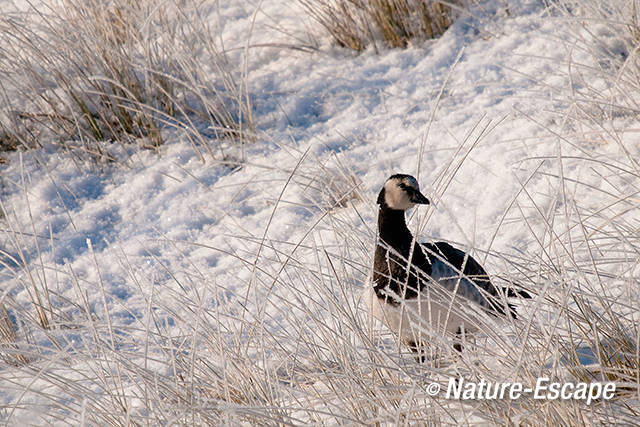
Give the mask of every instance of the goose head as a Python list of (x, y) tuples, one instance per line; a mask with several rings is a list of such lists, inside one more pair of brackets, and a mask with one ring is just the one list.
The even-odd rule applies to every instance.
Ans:
[(389, 177), (386, 181), (378, 196), (377, 203), (383, 208), (405, 211), (412, 208), (417, 204), (430, 204), (429, 200), (420, 192), (417, 180), (412, 175), (396, 174)]

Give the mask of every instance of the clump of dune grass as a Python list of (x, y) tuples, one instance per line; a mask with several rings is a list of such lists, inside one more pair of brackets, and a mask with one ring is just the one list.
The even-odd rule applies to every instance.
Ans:
[(249, 139), (252, 131), (251, 109), (241, 73), (234, 70), (218, 47), (214, 31), (201, 15), (207, 4), (188, 1), (158, 4), (147, 1), (61, 0), (53, 3), (30, 3), (26, 11), (3, 14), (0, 20), (0, 60), (3, 106), (0, 129), (11, 140), (30, 147), (39, 145), (41, 140), (49, 140), (70, 146), (95, 158), (109, 157), (109, 150), (99, 142), (135, 143), (143, 147), (158, 148), (166, 138), (165, 130), (178, 130), (202, 156), (209, 155), (220, 158), (221, 140), (241, 144)]
[(439, 37), (448, 29), (456, 17), (456, 11), (464, 6), (461, 1), (408, 0), (375, 0), (371, 1), (353, 0), (300, 0), (308, 14), (317, 21), (328, 31), (339, 46), (345, 47), (359, 52), (380, 40), (388, 47), (406, 47), (411, 40), (430, 39)]

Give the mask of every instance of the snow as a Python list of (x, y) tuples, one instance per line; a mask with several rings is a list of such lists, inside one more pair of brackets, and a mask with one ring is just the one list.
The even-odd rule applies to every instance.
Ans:
[[(122, 348), (141, 364), (145, 344), (159, 360), (163, 351), (188, 352), (190, 344), (176, 343), (189, 337), (181, 323), (193, 309), (202, 308), (215, 328), (240, 330), (247, 323), (230, 317), (263, 319), (263, 327), (285, 340), (285, 347), (296, 347), (294, 326), (307, 322), (310, 329), (332, 306), (315, 282), (306, 282), (301, 272), (313, 265), (321, 282), (333, 276), (319, 248), (351, 260), (353, 282), (336, 291), (335, 300), (357, 301), (364, 286), (375, 234), (375, 197), (385, 179), (394, 172), (414, 174), (433, 206), (414, 211), (410, 227), (424, 239), (445, 239), (478, 253), (492, 274), (515, 274), (498, 254), (515, 257), (536, 252), (535, 231), (544, 230), (544, 223), (531, 217), (531, 223), (524, 227), (517, 207), (533, 212), (533, 201), (545, 210), (559, 209), (561, 186), (552, 177), (562, 164), (566, 176), (592, 186), (569, 184), (580, 201), (596, 207), (610, 193), (629, 195), (634, 187), (619, 179), (594, 174), (595, 160), (621, 165), (627, 160), (617, 145), (565, 143), (553, 133), (561, 129), (568, 88), (567, 49), (558, 21), (537, 1), (489, 2), (485, 10), (457, 21), (440, 39), (413, 43), (406, 49), (366, 51), (358, 56), (332, 45), (317, 23), (302, 15), (301, 6), (276, 0), (216, 2), (208, 11), (212, 25), (219, 29), (231, 62), (240, 69), (246, 59), (258, 138), (244, 148), (246, 163), (237, 168), (209, 160), (203, 163), (191, 146), (178, 137), (168, 139), (158, 151), (130, 149), (122, 163), (94, 165), (76, 161), (73, 155), (43, 141), (43, 149), (2, 154), (8, 161), (0, 167), (1, 203), (6, 214), (0, 235), (0, 294), (30, 312), (29, 273), (51, 290), (51, 303), (68, 317), (57, 322), (83, 325), (84, 329), (50, 332), (74, 354), (92, 343), (91, 320), (83, 309), (85, 298), (95, 319), (109, 319)], [(20, 406), (44, 405), (50, 384), (42, 379), (30, 383), (30, 376), (7, 365), (0, 367), (0, 381), (11, 386), (0, 392), (0, 407), (20, 401)], [(0, 410), (0, 419), (39, 423), (47, 420), (45, 405), (33, 415), (19, 409), (9, 417)], [(299, 286), (299, 295), (276, 280), (287, 262), (301, 268), (289, 279)], [(150, 344), (145, 326), (161, 319), (167, 335)], [(327, 189), (332, 184), (347, 195), (357, 185), (356, 194), (336, 207)], [(58, 352), (45, 332), (29, 338), (43, 352)], [(623, 144), (630, 158), (638, 158), (640, 150), (632, 131)], [(284, 47), (315, 39), (319, 49), (309, 52)], [(167, 363), (147, 366), (159, 375), (174, 375)], [(618, 126), (631, 129), (639, 123), (635, 117), (619, 119)], [(114, 344), (103, 321), (97, 333), (110, 345)], [(100, 395), (99, 383), (87, 381), (88, 392)], [(522, 186), (535, 171), (541, 171), (527, 185), (528, 197), (523, 197)], [(355, 178), (345, 184), (340, 177), (346, 168)], [(109, 363), (85, 358), (84, 365)], [(67, 413), (68, 419), (79, 420), (82, 413)], [(74, 374), (70, 368), (61, 374), (70, 381)], [(38, 391), (22, 397), (22, 387)], [(137, 380), (124, 380), (135, 391)], [(144, 407), (143, 399), (134, 401), (133, 406)], [(225, 316), (214, 319), (223, 305)], [(330, 414), (336, 402), (326, 402)], [(213, 361), (217, 350), (208, 348)]]

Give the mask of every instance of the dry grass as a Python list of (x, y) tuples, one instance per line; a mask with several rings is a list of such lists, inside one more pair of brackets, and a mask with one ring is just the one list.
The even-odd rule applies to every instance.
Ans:
[(626, 117), (636, 117), (640, 111), (640, 38), (639, 3), (634, 0), (622, 0), (611, 2), (601, 2), (593, 0), (555, 1), (553, 5), (566, 29), (566, 41), (569, 54), (568, 63), (568, 73), (571, 80), (571, 86), (567, 97), (572, 106), (566, 114), (583, 136), (587, 142), (600, 144), (617, 137), (611, 127), (620, 129)]
[(426, 0), (374, 0), (370, 1), (354, 0), (300, 0), (311, 17), (320, 23), (331, 35), (336, 43), (340, 46), (349, 48), (359, 52), (365, 49), (368, 45), (373, 45), (377, 48), (377, 43), (380, 39), (389, 47), (406, 47), (411, 40), (437, 38), (447, 30), (455, 18), (456, 10), (462, 8), (462, 3), (458, 1), (451, 2)]
[(0, 302), (0, 358), (8, 365), (15, 365), (19, 366), (29, 363), (29, 358), (21, 351), (17, 345), (17, 337), (14, 324), (5, 307), (4, 303)]
[(188, 1), (158, 4), (147, 1), (62, 0), (51, 4), (32, 4), (26, 12), (5, 14), (0, 20), (0, 68), (3, 74), (3, 96), (5, 105), (0, 123), (0, 130), (12, 140), (26, 146), (37, 146), (42, 139), (57, 141), (89, 154), (93, 158), (110, 158), (109, 150), (101, 141), (135, 144), (155, 149), (164, 142), (164, 129), (178, 129), (202, 156), (222, 157), (220, 139), (242, 143), (251, 138), (252, 120), (245, 84), (240, 82), (216, 44), (215, 35), (199, 15), (201, 4)]
[[(193, 267), (189, 274), (173, 273), (163, 283), (142, 272), (124, 251), (117, 257), (121, 275), (128, 278), (130, 291), (144, 299), (145, 312), (136, 312), (134, 322), (123, 323), (110, 315), (108, 283), (103, 282), (101, 271), (105, 262), (89, 246), (97, 277), (92, 283), (78, 277), (72, 269), (55, 268), (59, 280), (72, 281), (77, 297), (71, 301), (58, 300), (48, 331), (33, 315), (13, 304), (9, 309), (22, 318), (19, 332), (13, 335), (12, 353), (30, 359), (21, 366), (5, 361), (0, 378), (3, 389), (22, 396), (9, 404), (1, 419), (8, 423), (31, 419), (119, 425), (123, 423), (258, 424), (353, 423), (483, 423), (579, 424), (629, 422), (640, 415), (633, 403), (638, 397), (638, 322), (637, 271), (640, 237), (631, 226), (628, 191), (640, 191), (640, 174), (630, 171), (619, 179), (629, 185), (622, 194), (602, 193), (598, 209), (578, 193), (551, 206), (530, 187), (537, 177), (548, 178), (563, 159), (550, 159), (548, 168), (534, 168), (530, 179), (496, 231), (514, 221), (530, 230), (528, 252), (514, 255), (488, 252), (491, 268), (503, 280), (521, 283), (538, 294), (530, 303), (520, 302), (520, 321), (499, 323), (479, 312), (474, 315), (482, 333), (467, 344), (462, 358), (451, 354), (452, 336), (433, 337), (433, 358), (422, 364), (384, 328), (371, 320), (360, 298), (371, 270), (374, 231), (363, 222), (363, 213), (374, 208), (373, 197), (351, 198), (343, 205), (344, 189), (355, 191), (351, 170), (335, 159), (329, 168), (312, 169), (302, 157), (297, 167), (279, 177), (284, 189), (309, 192), (309, 201), (319, 194), (305, 177), (324, 173), (337, 191), (331, 204), (316, 203), (310, 211), (315, 215), (303, 235), (289, 241), (273, 241), (260, 236), (235, 237), (232, 245), (243, 250), (167, 240), (187, 254), (197, 247), (236, 258), (233, 284)], [(537, 377), (548, 376), (553, 381), (616, 381), (618, 390), (615, 399), (587, 404), (582, 401), (520, 399), (469, 402), (430, 397), (426, 388), (434, 381), (445, 387), (450, 377), (534, 385)], [(469, 149), (461, 148), (434, 192), (445, 198), (446, 188)], [(615, 166), (592, 158), (594, 174)], [(37, 266), (41, 275), (54, 274), (52, 266)], [(280, 198), (272, 207), (275, 216), (284, 200)], [(61, 323), (62, 313), (76, 313)], [(560, 188), (573, 181), (557, 179)]]

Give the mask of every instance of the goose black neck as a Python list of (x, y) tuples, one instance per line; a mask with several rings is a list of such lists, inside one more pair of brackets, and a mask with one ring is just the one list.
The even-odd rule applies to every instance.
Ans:
[(413, 237), (406, 225), (405, 218), (405, 214), (403, 210), (399, 210), (391, 209), (385, 206), (386, 207), (380, 207), (378, 215), (378, 222), (379, 238), (386, 243), (397, 248), (398, 245), (404, 242), (411, 241)]

